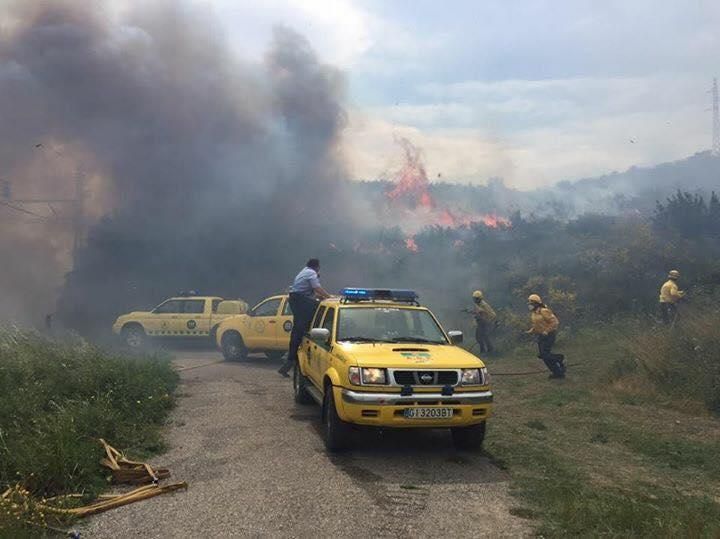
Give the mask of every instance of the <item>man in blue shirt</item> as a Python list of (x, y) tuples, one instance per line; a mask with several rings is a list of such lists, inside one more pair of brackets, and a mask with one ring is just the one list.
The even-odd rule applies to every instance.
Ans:
[(290, 307), (293, 314), (293, 325), (287, 358), (285, 362), (278, 371), (283, 376), (288, 377), (290, 371), (297, 360), (297, 352), (302, 341), (303, 336), (309, 329), (319, 299), (324, 299), (331, 296), (321, 286), (318, 273), (320, 266), (318, 258), (309, 259), (306, 265), (296, 276), (290, 288), (289, 299)]

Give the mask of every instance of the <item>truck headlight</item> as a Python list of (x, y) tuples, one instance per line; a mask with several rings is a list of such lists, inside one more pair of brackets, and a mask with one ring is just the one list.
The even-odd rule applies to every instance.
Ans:
[(361, 383), (360, 368), (356, 367), (350, 367), (348, 373), (349, 380), (351, 384), (356, 385), (361, 385)]
[(461, 374), (461, 385), (480, 385), (482, 380), (481, 375), (480, 369), (462, 369)]
[(485, 385), (489, 384), (490, 380), (490, 375), (486, 367), (484, 367), (480, 369), (481, 373), (481, 382), (484, 386)]
[(383, 368), (362, 368), (361, 372), (362, 374), (362, 384), (386, 384), (387, 382), (386, 370)]

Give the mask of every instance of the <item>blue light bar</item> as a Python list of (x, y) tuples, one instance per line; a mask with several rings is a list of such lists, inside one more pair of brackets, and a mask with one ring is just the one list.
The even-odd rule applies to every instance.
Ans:
[(400, 302), (417, 302), (418, 296), (416, 292), (412, 290), (402, 289), (382, 289), (354, 287), (346, 287), (340, 291), (340, 295), (347, 301), (362, 301), (385, 300)]

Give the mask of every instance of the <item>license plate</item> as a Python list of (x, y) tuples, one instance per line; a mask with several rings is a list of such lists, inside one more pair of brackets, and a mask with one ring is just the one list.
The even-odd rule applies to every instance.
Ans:
[(453, 417), (453, 408), (422, 407), (418, 407), (416, 408), (409, 408), (404, 410), (404, 417), (407, 419), (449, 419)]

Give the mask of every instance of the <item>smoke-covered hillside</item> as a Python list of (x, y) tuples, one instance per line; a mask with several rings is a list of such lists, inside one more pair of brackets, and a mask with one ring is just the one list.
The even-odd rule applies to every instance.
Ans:
[[(720, 190), (720, 157), (714, 156), (709, 152), (702, 152), (682, 160), (646, 167), (633, 167), (628, 170), (591, 178), (561, 181), (553, 186), (527, 191), (521, 191), (509, 187), (499, 178), (490, 179), (486, 185), (466, 185), (437, 181), (430, 184), (430, 191), (435, 199), (445, 206), (470, 212), (491, 213), (507, 217), (518, 211), (526, 215), (549, 216), (564, 220), (573, 218), (586, 213), (618, 214), (631, 212), (647, 214), (653, 211), (657, 202), (663, 200), (678, 190), (684, 190), (709, 196), (712, 192)], [(355, 186), (361, 197), (382, 201), (384, 193), (393, 188), (390, 181), (367, 181)]]

